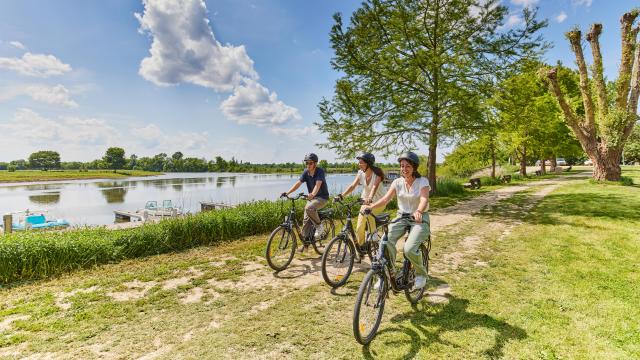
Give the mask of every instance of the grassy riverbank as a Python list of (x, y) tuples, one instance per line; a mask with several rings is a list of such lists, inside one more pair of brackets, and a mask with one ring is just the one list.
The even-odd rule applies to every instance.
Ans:
[[(233, 240), (254, 234), (268, 232), (279, 224), (287, 212), (288, 206), (280, 202), (259, 201), (242, 205), (236, 208), (187, 216), (163, 221), (158, 224), (149, 224), (138, 228), (110, 231), (103, 229), (81, 229), (59, 232), (19, 232), (0, 238), (0, 285), (19, 281), (39, 279), (97, 265), (116, 262), (126, 259), (179, 251), (198, 246), (215, 244), (227, 240)], [(505, 185), (484, 186), (479, 190), (465, 190), (458, 182), (441, 178), (438, 193), (430, 199), (430, 211), (449, 206), (463, 200), (471, 198)], [(297, 205), (300, 219), (304, 201), (299, 201)], [(395, 209), (395, 200), (388, 205), (388, 210)], [(513, 184), (521, 184), (524, 179), (514, 179)]]
[(91, 170), (84, 172), (73, 170), (52, 170), (48, 171), (32, 170), (19, 170), (14, 172), (10, 172), (5, 170), (0, 170), (0, 183), (19, 182), (36, 182), (45, 181), (68, 180), (93, 179), (116, 179), (120, 178), (159, 175), (163, 173), (133, 170), (119, 170), (115, 173), (110, 170)]

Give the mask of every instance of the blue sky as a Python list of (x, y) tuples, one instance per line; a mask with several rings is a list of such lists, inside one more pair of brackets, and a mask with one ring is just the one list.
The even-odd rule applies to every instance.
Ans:
[[(120, 146), (140, 156), (182, 151), (185, 155), (212, 158), (217, 155), (255, 162), (299, 161), (304, 153), (315, 150), (322, 158), (333, 160), (336, 155), (313, 145), (325, 139), (311, 124), (318, 120), (317, 103), (323, 96), (330, 97), (337, 74), (330, 66), (332, 51), (328, 38), (333, 13), (340, 12), (347, 16), (360, 5), (360, 1), (342, 0), (305, 1), (295, 0), (218, 0), (148, 1), (120, 0), (98, 1), (64, 0), (52, 1), (4, 0), (0, 5), (0, 162), (27, 157), (33, 151), (47, 149), (60, 151), (63, 161), (95, 159), (109, 146)], [(630, 0), (502, 0), (511, 10), (508, 26), (518, 26), (520, 12), (524, 6), (537, 6), (550, 25), (542, 33), (554, 46), (544, 57), (553, 64), (558, 60), (573, 67), (574, 61), (563, 33), (577, 24), (585, 31), (592, 22), (601, 22), (605, 26), (601, 41), (607, 77), (615, 78), (620, 52), (619, 17), (639, 2)], [(441, 147), (439, 159), (449, 149)]]

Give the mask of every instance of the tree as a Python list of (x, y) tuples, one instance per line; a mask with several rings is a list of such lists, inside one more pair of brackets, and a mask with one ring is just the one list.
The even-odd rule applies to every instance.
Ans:
[(636, 126), (625, 144), (624, 150), (624, 154), (625, 162), (629, 164), (640, 162), (640, 127)]
[(125, 155), (125, 150), (121, 148), (117, 147), (109, 147), (106, 152), (102, 159), (107, 168), (112, 169), (115, 173), (117, 169), (122, 169), (126, 162)]
[(534, 34), (547, 23), (535, 21), (535, 11), (525, 9), (523, 13), (524, 24), (521, 28), (501, 29), (509, 10), (497, 0), (482, 1), (478, 0), (368, 0), (351, 16), (351, 24), (345, 29), (341, 15), (336, 13), (330, 37), (335, 54), (332, 63), (333, 68), (345, 74), (336, 84), (334, 98), (330, 101), (324, 98), (319, 105), (322, 122), (317, 124), (321, 130), (328, 135), (328, 143), (322, 145), (348, 158), (358, 151), (381, 151), (388, 154), (427, 144), (429, 148), (428, 178), (433, 187), (436, 183), (436, 151), (438, 142), (452, 135), (460, 127), (475, 126), (479, 113), (475, 109), (482, 94), (490, 90), (496, 74), (506, 72), (517, 59), (531, 55), (543, 45), (541, 39)]
[[(620, 67), (613, 94), (609, 94), (604, 78), (602, 57), (600, 49), (599, 38), (602, 31), (602, 24), (593, 24), (586, 36), (592, 51), (593, 62), (590, 81), (582, 46), (582, 34), (578, 28), (565, 33), (576, 59), (580, 81), (579, 86), (582, 98), (584, 113), (580, 113), (565, 99), (565, 91), (558, 80), (558, 69), (546, 69), (543, 75), (547, 79), (550, 91), (558, 101), (564, 115), (564, 119), (578, 139), (582, 147), (594, 164), (593, 179), (598, 180), (606, 180), (615, 181), (620, 180), (621, 174), (620, 161), (625, 142), (629, 138), (638, 119), (637, 110), (640, 91), (640, 47), (636, 47), (639, 28), (633, 26), (640, 12), (637, 8), (620, 17), (622, 46)], [(595, 104), (593, 97), (593, 90), (596, 94)]]
[(328, 170), (329, 165), (328, 161), (324, 159), (319, 161), (319, 165), (318, 166), (323, 169)]
[(526, 166), (531, 155), (538, 156), (545, 152), (543, 143), (548, 137), (550, 124), (557, 119), (558, 114), (557, 109), (552, 99), (545, 90), (544, 85), (536, 75), (537, 63), (529, 62), (523, 64), (520, 72), (510, 77), (499, 84), (499, 88), (491, 102), (498, 111), (501, 126), (500, 135), (501, 141), (507, 145), (510, 151), (514, 152), (520, 163), (520, 174), (526, 177)]
[(39, 152), (32, 153), (29, 157), (29, 164), (31, 168), (45, 170), (61, 168), (60, 167), (61, 162), (59, 153), (52, 151), (37, 151)]

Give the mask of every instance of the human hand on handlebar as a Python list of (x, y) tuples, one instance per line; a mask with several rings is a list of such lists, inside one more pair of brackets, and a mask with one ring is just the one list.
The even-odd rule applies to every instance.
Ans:
[(310, 193), (306, 196), (307, 200), (309, 200), (310, 201), (314, 199), (315, 197), (316, 196), (312, 193)]
[(414, 219), (416, 223), (421, 223), (422, 221), (423, 213), (418, 210), (416, 210), (413, 214)]
[(280, 194), (280, 198), (288, 197), (288, 193), (286, 192), (284, 192)]
[(367, 215), (371, 214), (372, 210), (371, 206), (367, 205), (363, 205), (361, 208), (360, 213), (363, 215)]

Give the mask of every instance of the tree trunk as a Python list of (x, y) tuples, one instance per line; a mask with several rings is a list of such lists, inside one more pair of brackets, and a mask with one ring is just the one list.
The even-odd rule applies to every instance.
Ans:
[(429, 143), (428, 166), (428, 179), (432, 193), (435, 193), (437, 187), (436, 176), (436, 166), (437, 134), (437, 124), (435, 127), (432, 123), (429, 139)]
[(520, 175), (525, 176), (527, 176), (526, 167), (527, 166), (526, 161), (526, 147), (524, 147), (523, 146), (522, 151), (520, 154)]
[(555, 156), (550, 159), (550, 171), (554, 173), (556, 172), (557, 166), (557, 162)]
[(540, 169), (542, 175), (546, 174), (546, 159), (542, 159), (540, 163)]
[(496, 161), (495, 146), (493, 142), (491, 142), (491, 146), (492, 164), (491, 177), (495, 179), (496, 175)]
[(622, 150), (609, 149), (608, 153), (605, 150), (604, 154), (598, 153), (597, 161), (594, 161), (594, 165), (593, 178), (599, 181), (605, 180), (610, 181), (619, 181), (621, 176), (621, 171), (620, 162)]

